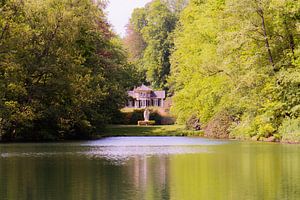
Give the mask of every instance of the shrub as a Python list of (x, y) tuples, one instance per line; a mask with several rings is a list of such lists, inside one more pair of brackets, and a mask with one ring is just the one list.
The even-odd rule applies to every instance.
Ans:
[(258, 134), (259, 136), (267, 138), (268, 137), (272, 136), (276, 130), (270, 123), (268, 123), (266, 124), (260, 125), (259, 129), (258, 130)]
[(230, 128), (234, 121), (234, 118), (226, 111), (222, 111), (213, 117), (204, 128), (205, 134), (205, 136), (209, 137), (218, 138), (229, 138)]
[(232, 124), (232, 126), (230, 128), (230, 138), (243, 139), (248, 139), (256, 135), (256, 133), (252, 126), (251, 125), (251, 121), (247, 120), (243, 120), (237, 123)]
[(285, 119), (279, 129), (279, 134), (282, 138), (282, 141), (285, 142), (300, 142), (300, 118), (295, 118), (297, 119)]
[(197, 131), (201, 129), (200, 119), (195, 115), (193, 115), (187, 120), (186, 125), (186, 129), (191, 130), (197, 130)]
[[(118, 118), (113, 119), (113, 124), (117, 124), (132, 125), (136, 125), (138, 121), (140, 121), (144, 120), (144, 115), (143, 117), (144, 109), (133, 109), (131, 110), (124, 110)], [(160, 115), (158, 111), (154, 109), (150, 109), (150, 120), (155, 121), (156, 124), (161, 124), (162, 120), (163, 117)]]

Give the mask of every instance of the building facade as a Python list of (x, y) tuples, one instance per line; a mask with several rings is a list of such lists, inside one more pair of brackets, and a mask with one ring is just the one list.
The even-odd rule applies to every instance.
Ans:
[(149, 87), (144, 85), (139, 86), (141, 87), (134, 88), (134, 90), (130, 91), (128, 91), (128, 94), (129, 98), (126, 107), (133, 108), (143, 108), (152, 106), (159, 107), (164, 107), (165, 91), (161, 90), (162, 91), (156, 91)]

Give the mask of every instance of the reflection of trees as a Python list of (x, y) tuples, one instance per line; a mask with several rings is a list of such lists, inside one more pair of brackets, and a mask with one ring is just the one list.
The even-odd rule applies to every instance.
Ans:
[[(121, 166), (104, 159), (89, 159), (83, 156), (66, 155), (43, 157), (20, 157), (0, 158), (0, 199), (8, 200), (22, 199), (39, 200), (44, 199), (101, 200), (125, 200), (129, 199), (146, 200), (158, 199), (165, 200), (169, 199), (176, 200), (193, 200), (228, 199), (233, 200), (248, 199), (252, 200), (295, 199), (300, 196), (300, 166), (299, 147), (291, 145), (235, 143), (228, 145), (211, 146), (207, 147), (210, 153), (147, 157), (137, 156), (129, 160)], [(30, 151), (37, 151), (33, 147)]]
[(128, 185), (130, 178), (124, 169), (125, 166), (118, 166), (112, 165), (103, 159), (90, 160), (83, 157), (78, 157), (68, 155), (70, 156), (54, 157), (32, 158), (20, 157), (0, 159), (0, 189), (1, 199), (18, 200), (16, 199), (33, 200), (44, 200), (51, 199), (59, 200), (61, 199), (66, 200), (70, 199), (74, 200), (115, 199), (126, 199), (126, 191), (131, 189), (131, 185)]
[[(22, 157), (0, 158), (0, 189), (1, 199), (23, 199), (38, 200), (45, 199), (82, 200), (107, 199), (111, 200), (140, 199), (165, 199), (162, 197), (168, 193), (167, 184), (168, 172), (167, 174), (168, 164), (167, 157), (135, 157), (123, 165), (116, 165), (110, 161), (103, 159), (88, 159), (82, 156), (64, 155), (59, 156), (39, 157)], [(28, 151), (35, 152), (34, 148)]]
[(240, 143), (231, 145), (217, 146), (210, 146), (210, 151), (215, 153), (196, 155), (181, 155), (170, 157), (170, 184), (172, 187), (170, 191), (171, 199), (189, 200), (192, 199), (216, 199), (245, 200), (249, 199), (253, 200), (294, 199), (299, 196), (300, 184), (300, 158), (296, 153), (298, 150), (291, 146), (285, 146), (274, 144), (254, 144), (250, 145), (246, 143), (241, 145)]

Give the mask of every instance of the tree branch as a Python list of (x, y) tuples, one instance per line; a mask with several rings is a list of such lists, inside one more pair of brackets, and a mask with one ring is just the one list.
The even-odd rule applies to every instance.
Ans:
[(274, 71), (275, 66), (271, 50), (269, 42), (269, 40), (266, 28), (264, 14), (263, 10), (259, 7), (258, 6), (256, 13), (260, 16), (261, 20), (261, 27), (262, 29), (265, 42), (265, 44), (267, 51), (269, 59), (269, 61), (271, 64), (273, 68)]

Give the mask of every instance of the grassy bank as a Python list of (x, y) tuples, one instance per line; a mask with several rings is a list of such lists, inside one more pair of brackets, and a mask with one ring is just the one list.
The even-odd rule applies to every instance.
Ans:
[(100, 134), (103, 136), (201, 136), (203, 132), (197, 131), (191, 131), (185, 130), (184, 126), (180, 125), (163, 125), (147, 126), (127, 125), (109, 125), (111, 126), (107, 126), (105, 130)]

